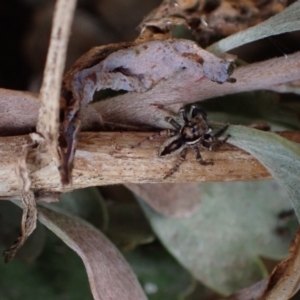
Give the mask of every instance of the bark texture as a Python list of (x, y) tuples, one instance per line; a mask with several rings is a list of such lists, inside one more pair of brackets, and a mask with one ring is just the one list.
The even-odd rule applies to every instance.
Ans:
[[(37, 160), (32, 154), (27, 161), (29, 173), (32, 182), (31, 186), (37, 196), (43, 196), (51, 193), (64, 192), (79, 188), (91, 186), (127, 183), (145, 183), (211, 181), (230, 181), (271, 179), (269, 172), (251, 155), (229, 144), (225, 144), (221, 149), (215, 152), (202, 151), (204, 159), (214, 159), (214, 166), (203, 166), (197, 163), (193, 152), (189, 151), (186, 160), (175, 174), (163, 181), (164, 175), (172, 168), (178, 158), (174, 157), (166, 159), (158, 157), (158, 149), (165, 138), (159, 138), (143, 143), (140, 147), (132, 148), (139, 142), (151, 134), (142, 132), (100, 132), (94, 133), (86, 132), (81, 134), (76, 154), (73, 175), (73, 183), (65, 187), (61, 186), (58, 170), (51, 158), (51, 152), (44, 151)], [(18, 136), (14, 137), (0, 137), (0, 144), (0, 198), (18, 198), (20, 194), (18, 179), (16, 173), (18, 158), (21, 154), (24, 146), (31, 142), (29, 136)], [(295, 142), (300, 142), (300, 132), (286, 132), (281, 135)]]

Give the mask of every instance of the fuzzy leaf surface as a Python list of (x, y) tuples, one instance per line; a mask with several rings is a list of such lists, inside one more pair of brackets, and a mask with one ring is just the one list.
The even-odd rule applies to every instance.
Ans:
[(282, 259), (287, 255), (289, 243), (294, 233), (292, 229), (282, 236), (276, 232), (278, 226), (284, 226), (277, 217), (280, 212), (290, 210), (291, 207), (286, 195), (276, 182), (271, 181), (263, 182), (211, 183), (200, 184), (202, 205), (192, 217), (177, 219), (167, 218), (157, 213), (141, 200), (141, 204), (154, 230), (169, 252), (199, 280), (211, 288), (223, 294), (229, 294), (234, 291), (250, 285), (266, 276), (266, 271), (259, 256), (268, 257), (274, 259)]
[(293, 31), (300, 30), (300, 21), (299, 17), (300, 11), (300, 1), (297, 1), (288, 7), (280, 13), (257, 25), (249, 28), (245, 30), (239, 32), (217, 42), (207, 48), (207, 50), (217, 55), (251, 42), (267, 37)]
[(287, 192), (293, 205), (298, 220), (300, 220), (300, 192), (299, 188), (300, 170), (300, 146), (296, 143), (290, 141), (274, 133), (261, 131), (241, 126), (231, 126), (227, 133), (231, 135), (230, 143), (241, 148), (251, 154), (262, 163)]

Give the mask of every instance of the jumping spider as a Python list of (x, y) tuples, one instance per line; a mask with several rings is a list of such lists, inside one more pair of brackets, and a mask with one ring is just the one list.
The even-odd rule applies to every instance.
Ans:
[(190, 112), (190, 118), (188, 118), (184, 108), (179, 109), (179, 113), (185, 125), (181, 125), (171, 117), (166, 117), (165, 120), (173, 126), (176, 130), (164, 130), (147, 138), (147, 140), (151, 140), (158, 136), (167, 136), (169, 137), (161, 146), (159, 150), (159, 156), (162, 157), (179, 155), (179, 159), (175, 165), (164, 177), (164, 179), (170, 176), (176, 172), (184, 161), (187, 154), (188, 148), (192, 148), (195, 153), (197, 162), (203, 165), (213, 165), (213, 160), (204, 160), (200, 153), (199, 147), (210, 151), (214, 151), (221, 147), (226, 142), (230, 136), (228, 135), (222, 140), (217, 139), (224, 134), (228, 128), (228, 124), (212, 135), (212, 128), (208, 125), (206, 112), (202, 108), (192, 105)]

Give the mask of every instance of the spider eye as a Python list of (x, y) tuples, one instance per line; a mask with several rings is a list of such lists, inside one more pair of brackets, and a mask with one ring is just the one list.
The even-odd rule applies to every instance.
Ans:
[(204, 120), (206, 121), (207, 119), (207, 114), (204, 109), (198, 106), (193, 105), (191, 108), (191, 118), (193, 118), (197, 116), (197, 115), (201, 115)]

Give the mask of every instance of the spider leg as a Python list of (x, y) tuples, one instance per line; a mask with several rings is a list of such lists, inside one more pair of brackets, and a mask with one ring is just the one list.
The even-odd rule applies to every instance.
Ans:
[(201, 155), (199, 149), (197, 145), (194, 145), (192, 148), (195, 153), (197, 162), (198, 162), (202, 165), (213, 165), (213, 160), (204, 160)]
[(228, 135), (224, 138), (226, 139), (220, 140), (216, 139), (211, 143), (209, 149), (207, 150), (212, 151), (216, 151), (218, 149), (229, 139), (230, 135)]
[(138, 147), (143, 143), (147, 141), (150, 141), (155, 139), (159, 137), (171, 137), (177, 134), (177, 132), (173, 130), (167, 129), (166, 129), (158, 132), (149, 136), (138, 143), (136, 145), (132, 146), (131, 145), (131, 149), (137, 148)]
[(184, 123), (188, 123), (189, 121), (186, 114), (185, 110), (182, 106), (182, 108), (180, 108), (179, 112), (181, 117), (184, 122)]
[(212, 136), (215, 138), (217, 138), (223, 135), (227, 130), (229, 126), (229, 124), (226, 124), (225, 126), (218, 131)]
[(181, 125), (177, 122), (171, 117), (166, 117), (165, 120), (167, 122), (173, 126), (176, 130), (180, 130), (181, 129)]
[(184, 161), (186, 157), (188, 148), (186, 148), (182, 150), (180, 154), (179, 158), (175, 165), (164, 177), (165, 180), (166, 178), (171, 176), (172, 175), (177, 171), (178, 171), (178, 170), (180, 166)]
[(194, 105), (192, 105), (191, 108), (190, 112), (191, 118), (193, 118), (197, 116), (197, 115), (201, 115), (203, 119), (203, 120), (207, 121), (207, 114), (205, 110), (201, 107)]

